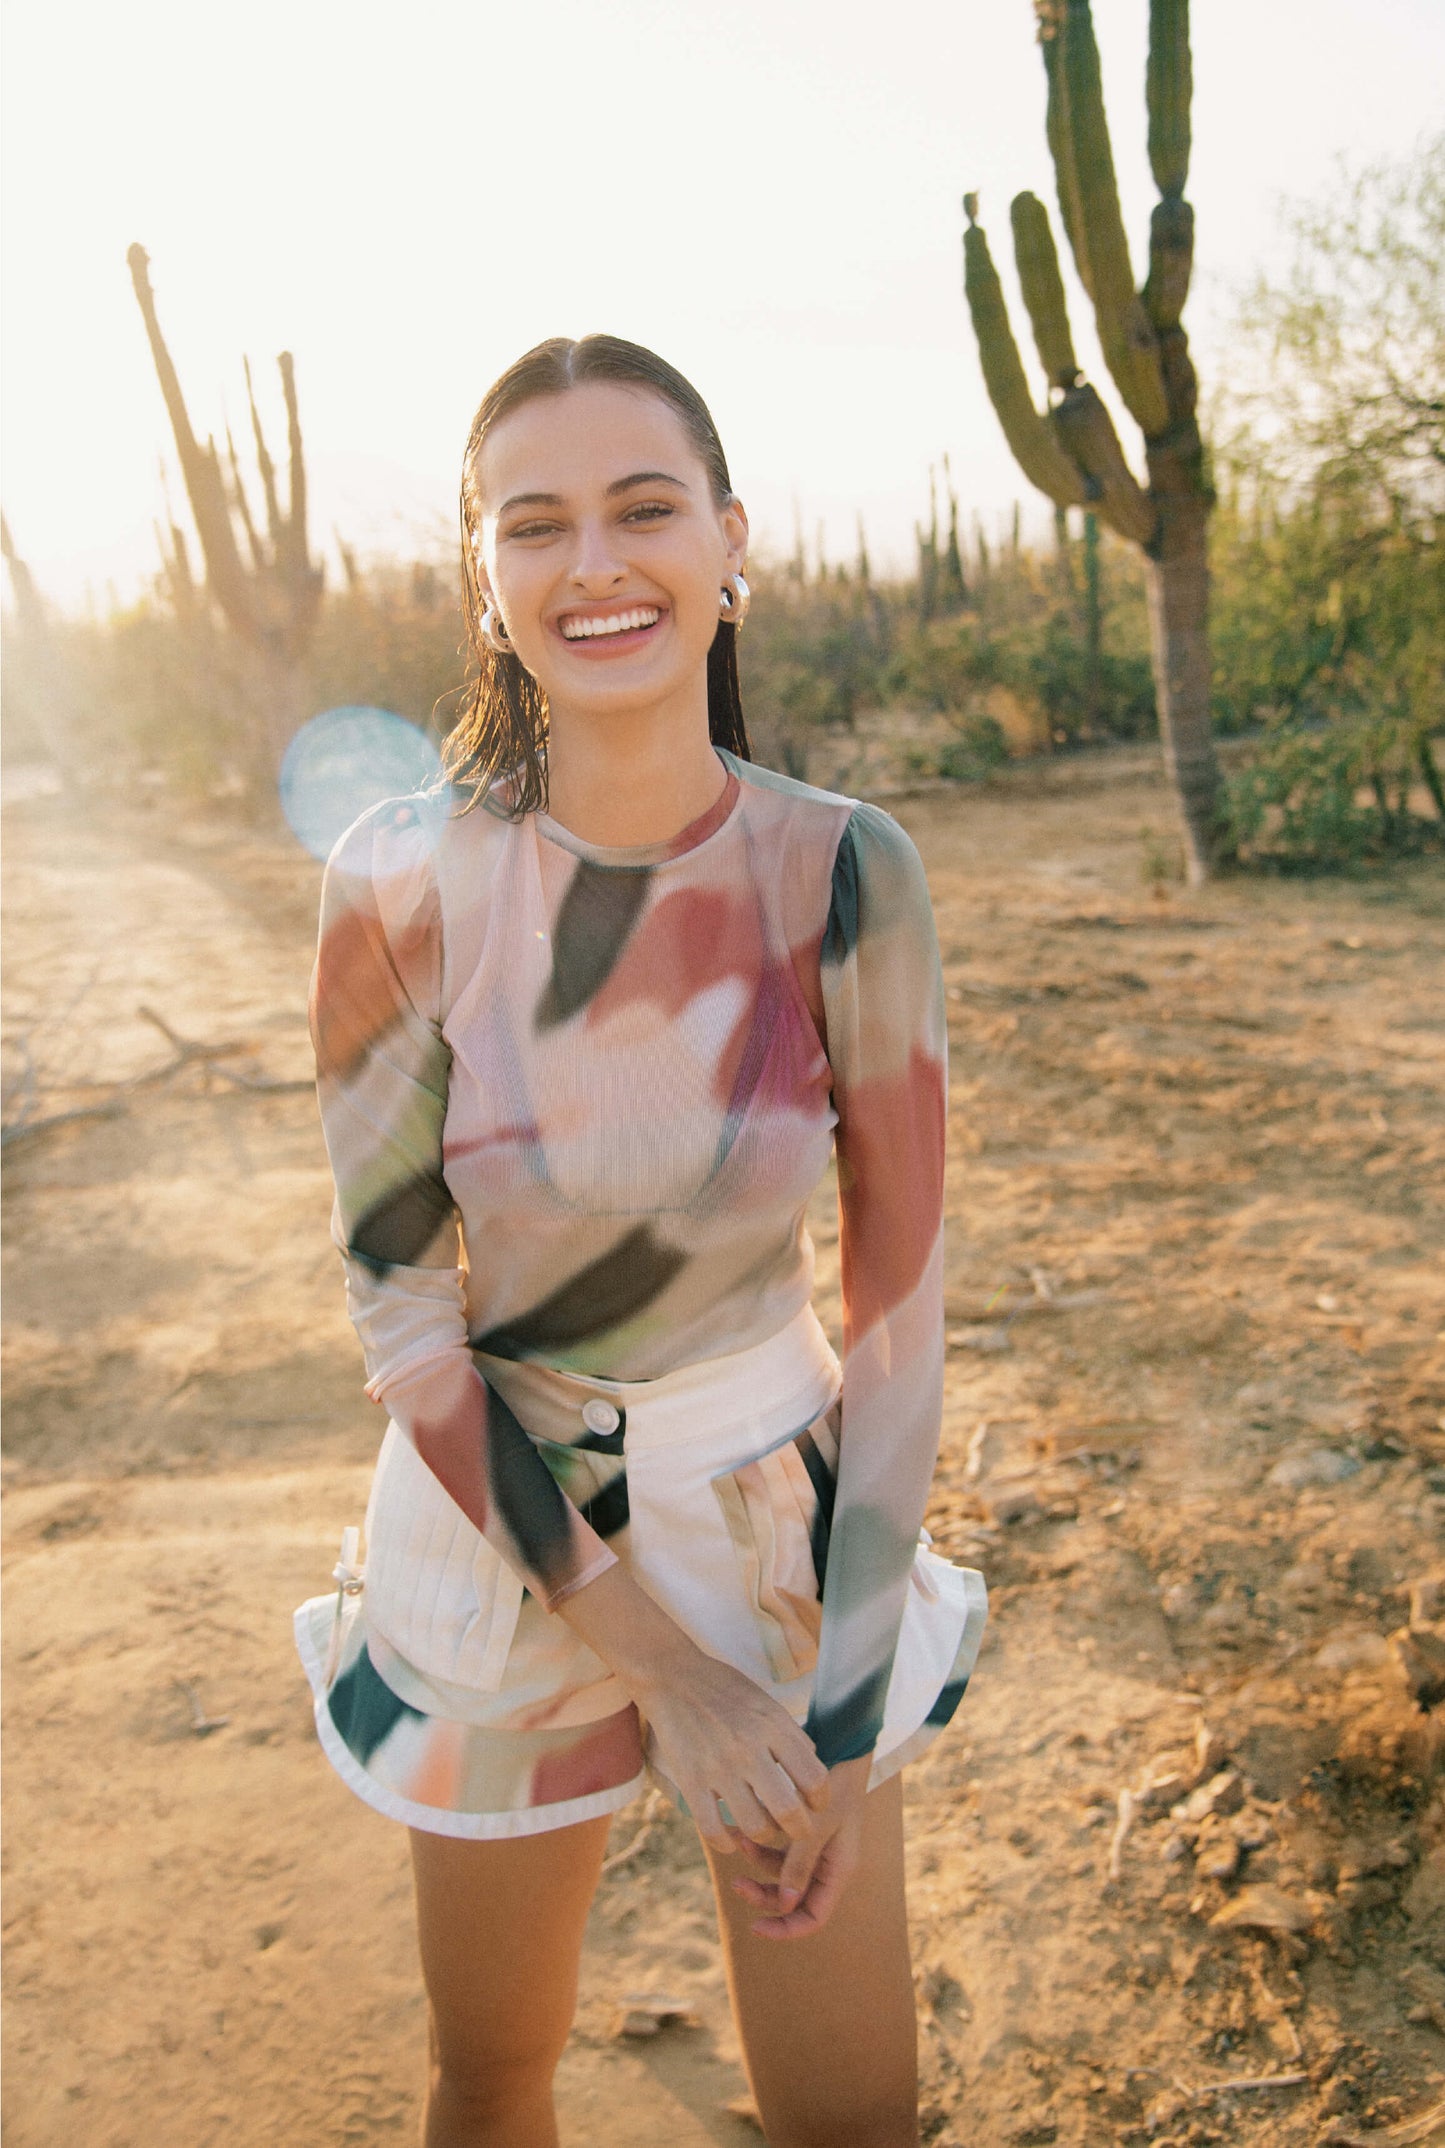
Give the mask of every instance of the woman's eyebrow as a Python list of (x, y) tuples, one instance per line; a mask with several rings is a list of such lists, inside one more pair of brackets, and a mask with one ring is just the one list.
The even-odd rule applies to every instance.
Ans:
[[(660, 470), (635, 472), (612, 482), (605, 488), (607, 496), (615, 496), (640, 485), (662, 483), (674, 486), (683, 491), (688, 489), (684, 480)], [(532, 492), (512, 496), (504, 502), (498, 513), (503, 515), (516, 507), (559, 506), (564, 503), (560, 495), (543, 492)]]
[(663, 471), (654, 470), (637, 472), (612, 482), (606, 488), (607, 496), (613, 496), (639, 485), (646, 484), (663, 483), (675, 486), (682, 490), (688, 489), (684, 481)]

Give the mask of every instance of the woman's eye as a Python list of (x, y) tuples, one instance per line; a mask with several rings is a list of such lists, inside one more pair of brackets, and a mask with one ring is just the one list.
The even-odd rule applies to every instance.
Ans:
[(526, 538), (549, 534), (556, 526), (553, 522), (537, 521), (516, 525), (504, 533), (506, 538)]
[(650, 521), (670, 517), (674, 511), (669, 502), (643, 503), (627, 512), (624, 520)]

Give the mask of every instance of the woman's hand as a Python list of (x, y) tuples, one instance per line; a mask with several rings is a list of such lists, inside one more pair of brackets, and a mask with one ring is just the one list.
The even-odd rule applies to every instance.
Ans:
[[(736, 1668), (703, 1652), (619, 1562), (558, 1601), (556, 1611), (614, 1671), (649, 1723), (658, 1762), (684, 1798), (702, 1836), (718, 1853), (732, 1854), (741, 1835), (757, 1840), (812, 1841), (818, 1813), (829, 1804), (830, 1776), (806, 1732), (771, 1695)], [(721, 1799), (736, 1825), (730, 1829), (718, 1809)]]
[(826, 1806), (816, 1811), (808, 1834), (787, 1839), (777, 1830), (769, 1837), (749, 1837), (740, 1829), (732, 1830), (736, 1845), (765, 1877), (737, 1876), (730, 1883), (736, 1893), (765, 1912), (750, 1927), (759, 1936), (783, 1939), (802, 1937), (820, 1929), (832, 1914), (859, 1859), (864, 1800), (873, 1756), (869, 1754), (834, 1766), (829, 1772), (830, 1797)]
[[(636, 1697), (649, 1724), (659, 1765), (681, 1793), (702, 1837), (720, 1854), (761, 1842), (807, 1843), (814, 1840), (820, 1814), (829, 1806), (831, 1778), (806, 1732), (766, 1691), (737, 1669), (697, 1650), (680, 1672), (675, 1664), (668, 1675), (648, 1681)], [(733, 1824), (723, 1819), (718, 1805), (725, 1805)]]

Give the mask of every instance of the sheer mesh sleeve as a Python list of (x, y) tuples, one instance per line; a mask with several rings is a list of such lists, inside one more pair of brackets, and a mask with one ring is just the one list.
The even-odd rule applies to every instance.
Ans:
[(363, 1346), (369, 1396), (383, 1405), (459, 1507), (548, 1609), (618, 1560), (569, 1500), (500, 1396), (483, 1380), (469, 1351), (458, 1217), (444, 1174), (443, 1144), (451, 1055), (442, 1031), (443, 932), (433, 854), (436, 832), (417, 801), (391, 801), (362, 816), (341, 838), (327, 863), (310, 1006), (320, 1114), (335, 1187), (331, 1232), (345, 1266), (348, 1311)]
[(856, 806), (839, 841), (821, 953), (821, 985), (837, 1127), (843, 1317), (843, 1390), (838, 1470), (824, 1584), (819, 1658), (807, 1727), (821, 1758), (830, 1765), (871, 1752), (879, 1735), (913, 1557), (939, 1446), (943, 1375), (942, 1221), (947, 1039), (942, 978), (932, 907), (921, 860), (905, 832), (877, 807)]

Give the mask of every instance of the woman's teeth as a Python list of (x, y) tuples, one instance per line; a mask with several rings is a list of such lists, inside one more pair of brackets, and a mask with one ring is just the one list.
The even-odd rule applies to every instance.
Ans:
[(641, 608), (605, 618), (591, 618), (571, 617), (562, 622), (561, 631), (564, 638), (571, 640), (601, 636), (652, 625), (658, 620), (660, 613), (657, 608)]

